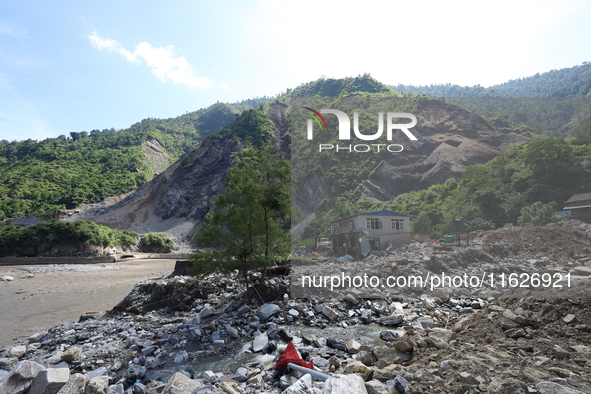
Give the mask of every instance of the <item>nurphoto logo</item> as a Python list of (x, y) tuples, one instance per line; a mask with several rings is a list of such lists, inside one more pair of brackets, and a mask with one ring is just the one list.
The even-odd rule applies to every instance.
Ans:
[[(309, 114), (313, 119), (309, 119), (307, 123), (307, 140), (313, 140), (313, 120), (319, 125), (320, 129), (324, 128), (329, 131), (327, 123), (322, 114), (333, 114), (337, 116), (338, 124), (338, 132), (339, 140), (351, 140), (351, 124), (349, 116), (345, 112), (334, 109), (321, 109), (320, 112), (308, 107), (303, 107), (307, 110), (312, 111)], [(394, 130), (401, 130), (412, 142), (418, 139), (408, 130), (417, 124), (417, 119), (413, 114), (407, 113), (391, 113), (387, 113), (386, 130), (386, 137), (388, 141), (392, 141)], [(346, 145), (342, 146), (330, 144), (319, 144), (319, 151), (328, 150), (355, 152), (370, 152), (374, 147), (378, 153), (382, 147), (386, 147), (386, 150), (393, 153), (397, 153), (403, 151), (403, 146), (399, 144), (368, 144)], [(384, 115), (382, 112), (378, 113), (378, 129), (376, 133), (369, 135), (361, 133), (359, 129), (358, 112), (353, 112), (353, 130), (355, 137), (363, 141), (374, 141), (378, 139), (382, 136), (384, 127)], [(393, 123), (393, 119), (399, 119), (406, 118), (412, 121), (409, 123)]]

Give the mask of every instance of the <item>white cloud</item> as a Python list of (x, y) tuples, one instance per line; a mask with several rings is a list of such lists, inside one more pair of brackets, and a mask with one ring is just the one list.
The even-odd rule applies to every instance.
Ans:
[(0, 20), (0, 35), (8, 36), (13, 37), (24, 37), (26, 36), (26, 32), (24, 30), (16, 28), (11, 24), (3, 20)]
[(171, 81), (175, 84), (185, 84), (193, 88), (206, 88), (211, 86), (212, 82), (209, 78), (197, 76), (191, 64), (182, 56), (174, 56), (175, 47), (171, 45), (166, 47), (153, 47), (149, 43), (145, 42), (138, 44), (133, 52), (126, 49), (116, 40), (109, 38), (100, 38), (97, 33), (93, 32), (89, 37), (92, 44), (100, 50), (104, 49), (110, 52), (118, 53), (124, 57), (129, 61), (137, 64), (142, 60), (151, 68), (153, 73), (163, 82)]

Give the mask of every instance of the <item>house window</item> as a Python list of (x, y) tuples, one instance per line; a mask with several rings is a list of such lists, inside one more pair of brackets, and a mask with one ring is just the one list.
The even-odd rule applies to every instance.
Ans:
[(340, 232), (340, 226), (338, 224), (334, 224), (333, 223), (332, 228), (331, 234), (339, 234)]
[(391, 220), (392, 230), (403, 230), (404, 228), (404, 223), (403, 219), (393, 219)]
[(382, 222), (378, 220), (380, 219), (374, 218), (368, 218), (367, 221), (367, 229), (382, 229)]
[(349, 223), (349, 231), (352, 232), (355, 230), (355, 221), (353, 220), (352, 219)]

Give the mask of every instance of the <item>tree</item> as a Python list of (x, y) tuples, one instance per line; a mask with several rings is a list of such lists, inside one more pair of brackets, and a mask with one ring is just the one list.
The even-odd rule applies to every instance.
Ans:
[(591, 144), (591, 118), (589, 118), (571, 132), (570, 136), (574, 138), (573, 143), (574, 144), (578, 145)]
[(290, 207), (290, 163), (279, 154), (274, 154), (272, 145), (257, 149), (248, 147), (232, 155), (233, 165), (228, 171), (224, 191), (213, 200), (214, 207), (212, 214), (208, 215), (202, 228), (196, 232), (194, 239), (198, 248), (191, 256), (193, 263), (193, 274), (201, 275), (216, 272), (231, 272), (238, 269), (242, 275), (248, 288), (248, 271), (258, 268), (266, 268), (276, 261), (286, 258), (289, 254), (290, 238), (288, 226)]
[(553, 201), (547, 204), (543, 204), (538, 201), (529, 206), (522, 208), (521, 211), (522, 216), (518, 217), (518, 224), (522, 225), (526, 223), (531, 223), (535, 225), (544, 225), (550, 223), (559, 221), (564, 220), (564, 218), (554, 214), (556, 210), (557, 204)]

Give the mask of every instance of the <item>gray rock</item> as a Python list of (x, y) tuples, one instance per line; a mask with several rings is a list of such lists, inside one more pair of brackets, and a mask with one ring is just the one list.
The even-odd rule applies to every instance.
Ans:
[(572, 323), (576, 321), (576, 316), (572, 314), (569, 314), (563, 318), (563, 321), (568, 324)]
[(186, 351), (182, 350), (175, 355), (174, 359), (174, 363), (176, 364), (188, 361), (189, 357), (188, 353)]
[(36, 377), (44, 368), (35, 362), (27, 361), (22, 361), (13, 367), (8, 376), (0, 382), (0, 394), (22, 394), (28, 391)]
[(365, 382), (365, 387), (367, 391), (368, 394), (389, 394), (388, 390), (384, 383), (381, 382), (377, 380), (372, 380), (368, 382)]
[(358, 342), (354, 340), (351, 340), (347, 342), (347, 349), (348, 353), (353, 354), (355, 354), (359, 352), (360, 350), (361, 344)]
[(238, 315), (243, 315), (248, 312), (249, 312), (251, 308), (247, 305), (242, 305), (237, 311)]
[[(125, 390), (123, 384), (118, 384), (113, 386), (112, 387), (111, 385), (107, 391), (107, 394), (124, 394)], [(151, 394), (149, 390), (147, 394)]]
[(107, 369), (104, 367), (100, 367), (86, 374), (91, 381), (93, 378), (103, 376), (107, 374)]
[(239, 337), (239, 333), (237, 329), (233, 327), (229, 324), (228, 323), (225, 327), (227, 333), (229, 337), (233, 339), (237, 339)]
[(106, 394), (109, 385), (109, 381), (107, 376), (99, 376), (89, 379), (85, 392), (87, 394)]
[(82, 350), (80, 347), (76, 346), (72, 346), (65, 351), (61, 358), (63, 361), (70, 362), (77, 360), (82, 354)]
[(555, 345), (552, 350), (554, 356), (559, 359), (569, 359), (571, 356), (570, 352), (567, 351), (561, 347), (557, 345)]
[(370, 324), (372, 321), (372, 312), (369, 310), (365, 310), (361, 312), (361, 315), (360, 320), (365, 324)]
[(68, 368), (62, 368), (58, 369), (52, 368), (41, 370), (35, 379), (28, 393), (29, 394), (56, 394), (68, 381), (70, 377), (70, 372)]
[(326, 345), (331, 348), (339, 350), (343, 350), (343, 351), (347, 349), (345, 342), (333, 339), (327, 339), (327, 341)]
[(327, 306), (325, 306), (322, 310), (322, 314), (330, 319), (334, 321), (337, 320), (338, 316), (339, 316), (337, 312), (331, 308)]
[(383, 316), (378, 319), (378, 323), (385, 325), (389, 325), (389, 326), (401, 324), (404, 319), (404, 314), (400, 314), (396, 312), (395, 312), (391, 315), (387, 316)]
[(265, 333), (261, 333), (256, 336), (255, 337), (252, 343), (252, 346), (253, 352), (258, 352), (262, 351), (264, 347), (268, 344), (269, 340), (267, 334)]
[(224, 311), (225, 312), (227, 313), (232, 312), (237, 309), (238, 305), (236, 301), (234, 300), (230, 300), (230, 302), (225, 306)]
[(539, 393), (540, 394), (584, 394), (583, 392), (569, 387), (563, 386), (557, 383), (546, 381), (544, 381), (537, 384), (536, 387)]
[(287, 394), (303, 392), (310, 392), (309, 390), (313, 388), (313, 382), (312, 378), (310, 374), (306, 374), (300, 378), (300, 379), (290, 386), (283, 391), (282, 394)]
[(398, 350), (402, 352), (412, 352), (414, 349), (414, 343), (406, 334), (399, 339), (393, 341), (393, 347)]
[(268, 320), (270, 318), (274, 316), (279, 314), (281, 310), (280, 309), (276, 304), (272, 303), (268, 303), (263, 305), (259, 308), (259, 316), (262, 321)]
[(330, 378), (325, 382), (323, 390), (323, 394), (343, 394), (347, 393), (364, 394), (368, 394), (365, 384), (364, 380), (358, 375), (351, 374), (353, 375), (338, 375)]
[(207, 384), (212, 384), (218, 382), (219, 380), (218, 376), (212, 371), (205, 371), (203, 374), (203, 382)]
[(162, 394), (179, 394), (192, 393), (196, 389), (201, 386), (201, 384), (189, 378), (181, 373), (177, 372), (168, 379), (166, 385), (162, 391)]
[(25, 355), (26, 351), (26, 346), (15, 346), (10, 349), (9, 354), (14, 357), (19, 358), (23, 357)]
[(60, 390), (57, 394), (79, 394), (84, 393), (89, 380), (87, 376), (82, 374), (77, 373), (70, 376), (68, 381)]
[(328, 371), (329, 370), (331, 365), (328, 360), (325, 359), (321, 357), (314, 357), (312, 361), (314, 366), (324, 371)]
[(478, 385), (479, 383), (477, 379), (474, 376), (467, 372), (460, 372), (460, 381), (465, 384), (470, 385)]
[(456, 333), (455, 333), (450, 330), (445, 329), (441, 328), (432, 328), (428, 335), (428, 336), (432, 338), (434, 337), (439, 339), (447, 343), (448, 343), (456, 337)]
[(188, 332), (188, 337), (192, 342), (196, 342), (202, 339), (202, 332), (200, 328), (190, 328)]
[(398, 335), (393, 331), (381, 331), (380, 333), (380, 337), (382, 340), (389, 341), (393, 341), (397, 339)]
[(244, 382), (247, 380), (248, 374), (248, 369), (243, 367), (239, 368), (238, 368), (235, 374), (232, 379), (237, 381), (240, 382)]
[(9, 375), (9, 372), (8, 371), (0, 370), (0, 382)]
[(144, 356), (148, 356), (154, 353), (158, 346), (153, 345), (142, 349), (141, 354)]

